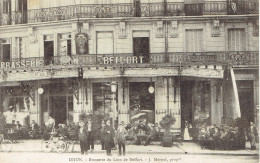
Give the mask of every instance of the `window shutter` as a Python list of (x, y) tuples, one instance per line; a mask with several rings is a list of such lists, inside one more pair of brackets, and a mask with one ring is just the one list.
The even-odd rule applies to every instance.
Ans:
[(113, 54), (114, 50), (113, 49), (113, 33), (111, 32), (98, 32), (97, 35), (97, 54)]
[(203, 34), (202, 30), (198, 29), (194, 30), (186, 30), (186, 36), (185, 40), (186, 46), (186, 52), (202, 52), (203, 50)]

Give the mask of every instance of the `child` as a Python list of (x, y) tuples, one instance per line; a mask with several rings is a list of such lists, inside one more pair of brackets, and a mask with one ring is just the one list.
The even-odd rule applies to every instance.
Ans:
[(89, 147), (87, 139), (88, 135), (87, 128), (86, 130), (85, 123), (82, 121), (80, 121), (79, 126), (80, 127), (78, 132), (80, 144), (81, 153), (83, 156), (83, 154), (87, 155), (88, 149)]

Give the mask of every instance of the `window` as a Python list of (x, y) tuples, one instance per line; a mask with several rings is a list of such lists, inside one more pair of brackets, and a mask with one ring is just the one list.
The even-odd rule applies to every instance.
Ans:
[(229, 51), (245, 51), (246, 47), (245, 34), (245, 29), (229, 29), (228, 32), (228, 47)]
[(185, 1), (184, 7), (185, 15), (188, 16), (196, 16), (203, 15), (203, 10), (204, 0), (185, 0), (184, 3)]
[(10, 62), (11, 58), (11, 39), (2, 39), (1, 44), (2, 49), (1, 54), (2, 52), (1, 58), (2, 62)]
[(3, 3), (3, 13), (7, 13), (11, 12), (11, 0), (4, 0)]
[[(111, 88), (110, 83), (105, 83), (105, 82), (103, 83), (93, 83), (93, 110), (95, 115), (102, 115), (110, 113), (108, 112), (113, 112), (113, 93), (111, 92)], [(117, 93), (115, 93), (115, 98), (117, 101)]]
[(153, 93), (149, 93), (149, 91), (148, 90), (151, 85), (154, 87), (154, 83), (144, 82), (130, 82), (129, 85), (129, 91), (130, 109), (129, 107), (130, 113), (130, 118), (135, 115), (143, 112), (141, 111), (145, 109), (146, 113), (145, 117), (148, 123), (154, 123), (155, 121), (155, 115), (154, 117), (155, 109), (155, 94)]
[(135, 11), (134, 16), (137, 17), (141, 17), (141, 7), (140, 0), (134, 0)]
[(53, 36), (51, 35), (45, 35), (44, 38), (44, 56), (45, 64), (47, 65), (51, 64), (54, 56), (54, 47)]
[(71, 56), (71, 35), (69, 34), (60, 34), (59, 37), (60, 44), (59, 47), (59, 55), (67, 55)]
[(18, 11), (26, 11), (27, 9), (27, 0), (18, 0)]
[(113, 36), (113, 32), (97, 32), (97, 54), (112, 54), (114, 53)]
[(191, 30), (186, 30), (186, 35), (185, 39), (186, 45), (186, 52), (203, 52), (203, 30), (201, 29), (193, 29)]

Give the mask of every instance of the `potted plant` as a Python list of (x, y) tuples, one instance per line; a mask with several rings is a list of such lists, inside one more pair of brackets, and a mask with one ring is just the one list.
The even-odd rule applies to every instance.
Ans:
[(168, 114), (166, 115), (162, 118), (162, 119), (159, 124), (160, 124), (160, 125), (165, 131), (162, 141), (163, 146), (166, 147), (171, 147), (172, 145), (172, 136), (170, 135), (170, 131), (172, 124), (173, 126), (176, 121), (175, 117), (173, 115), (169, 114)]

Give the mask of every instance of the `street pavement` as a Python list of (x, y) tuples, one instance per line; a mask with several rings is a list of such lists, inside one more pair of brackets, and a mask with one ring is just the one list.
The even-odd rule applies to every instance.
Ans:
[(79, 146), (80, 145), (76, 144), (72, 153), (58, 153), (55, 151), (48, 153), (42, 152), (41, 147), (41, 140), (26, 140), (22, 143), (14, 144), (11, 152), (7, 153), (0, 152), (0, 163), (8, 163), (33, 162), (39, 163), (42, 162), (53, 162), (57, 163), (62, 162), (62, 163), (71, 162), (134, 162), (190, 162), (208, 162), (212, 163), (227, 162), (232, 162), (236, 163), (245, 162), (259, 162), (258, 145), (257, 143), (257, 150), (249, 150), (250, 145), (247, 141), (246, 150), (236, 150), (228, 151), (201, 149), (200, 146), (192, 142), (183, 142), (183, 145), (170, 147), (163, 147), (156, 144), (151, 145), (147, 146), (139, 145), (126, 145), (127, 156), (118, 156), (118, 151), (113, 149), (112, 153), (113, 157), (106, 156), (105, 151), (102, 151), (100, 145), (95, 145), (95, 150), (87, 155), (81, 155)]

